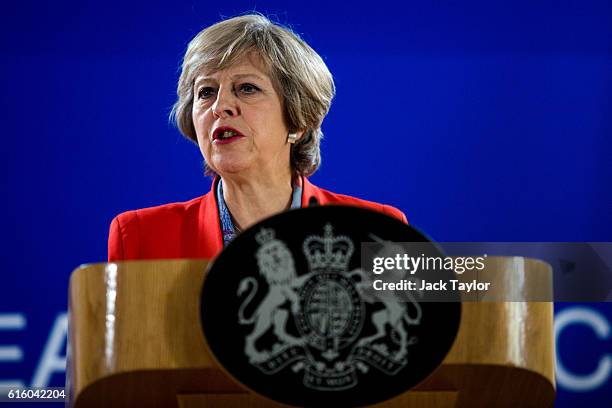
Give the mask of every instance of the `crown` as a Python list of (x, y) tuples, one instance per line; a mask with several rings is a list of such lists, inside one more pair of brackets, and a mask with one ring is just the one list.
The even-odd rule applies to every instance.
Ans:
[(275, 240), (275, 231), (271, 229), (264, 228), (260, 228), (262, 229), (256, 234), (255, 238), (258, 243), (263, 246), (267, 243), (270, 243)]
[(255, 239), (260, 245), (255, 254), (260, 274), (264, 276), (269, 284), (281, 283), (285, 284), (296, 275), (295, 267), (291, 252), (285, 243), (281, 240), (275, 237), (275, 232), (273, 229), (261, 228), (259, 232), (255, 235)]
[(310, 236), (303, 241), (303, 251), (307, 259), (311, 271), (317, 270), (330, 271), (328, 270), (343, 271), (348, 270), (348, 264), (354, 251), (354, 246), (351, 239), (346, 236), (334, 236), (332, 233), (333, 227), (329, 223), (324, 226), (324, 236)]
[(255, 236), (256, 241), (258, 242), (260, 246), (255, 253), (259, 261), (265, 260), (274, 263), (278, 263), (278, 259), (270, 254), (283, 254), (283, 256), (288, 253), (290, 257), (290, 252), (285, 243), (280, 240), (275, 238), (275, 232), (273, 229), (261, 228), (259, 232)]

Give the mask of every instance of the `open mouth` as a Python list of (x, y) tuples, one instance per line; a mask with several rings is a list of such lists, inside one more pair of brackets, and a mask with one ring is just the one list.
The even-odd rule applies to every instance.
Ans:
[(213, 143), (224, 144), (229, 143), (245, 136), (240, 133), (240, 132), (233, 128), (225, 126), (221, 126), (214, 130), (213, 135)]

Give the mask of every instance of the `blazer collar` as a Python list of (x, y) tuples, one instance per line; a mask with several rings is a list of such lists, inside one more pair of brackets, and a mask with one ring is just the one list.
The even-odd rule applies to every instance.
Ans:
[(203, 257), (210, 259), (216, 256), (223, 248), (222, 233), (220, 224), (218, 207), (216, 197), (216, 186), (219, 179), (217, 175), (212, 183), (210, 192), (202, 197), (200, 208), (200, 213), (198, 229), (198, 239), (199, 245), (203, 252)]
[[(198, 229), (198, 241), (204, 257), (210, 259), (216, 256), (223, 248), (222, 232), (219, 217), (219, 213), (216, 196), (216, 187), (219, 180), (217, 175), (212, 183), (210, 192), (202, 197), (200, 208), (200, 213)], [(302, 185), (302, 207), (304, 208), (310, 205), (326, 205), (327, 201), (321, 190), (310, 182), (306, 177), (301, 177)]]
[(311, 205), (324, 205), (328, 203), (322, 191), (317, 187), (310, 182), (306, 177), (302, 177), (302, 208), (305, 208)]

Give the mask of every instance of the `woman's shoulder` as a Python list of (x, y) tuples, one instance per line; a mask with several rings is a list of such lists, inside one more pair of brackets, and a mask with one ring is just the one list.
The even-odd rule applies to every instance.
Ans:
[[(408, 223), (405, 214), (397, 208), (393, 206), (363, 199), (348, 195), (335, 193), (329, 190), (323, 189), (308, 183), (310, 186), (305, 187), (310, 194), (309, 195), (314, 196), (320, 205), (350, 205), (377, 211), (398, 219), (404, 223)], [(306, 200), (308, 203), (309, 199)]]
[(183, 202), (176, 202), (150, 207), (127, 211), (116, 216), (112, 221), (109, 229), (108, 250), (109, 261), (135, 259), (172, 258), (178, 258), (191, 254), (195, 257), (200, 257), (195, 246), (199, 236), (198, 229), (200, 222), (208, 212), (213, 212), (214, 208), (207, 212), (206, 208), (209, 203), (208, 194)]
[(174, 202), (165, 204), (126, 211), (116, 216), (115, 219), (123, 225), (125, 225), (143, 220), (162, 220), (168, 218), (173, 218), (183, 216), (194, 211), (197, 212), (202, 202), (206, 195), (205, 195), (182, 202)]

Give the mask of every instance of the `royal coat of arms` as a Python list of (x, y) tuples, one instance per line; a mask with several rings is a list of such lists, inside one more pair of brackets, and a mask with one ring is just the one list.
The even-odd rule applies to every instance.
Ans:
[[(255, 277), (241, 279), (236, 293), (244, 298), (239, 309), (239, 323), (253, 328), (245, 339), (244, 352), (250, 363), (267, 375), (275, 374), (285, 369), (292, 375), (302, 375), (304, 386), (318, 390), (345, 390), (359, 385), (359, 373), (365, 374), (372, 368), (393, 376), (409, 362), (409, 346), (418, 342), (417, 336), (410, 334), (411, 327), (419, 325), (422, 317), (420, 305), (412, 297), (408, 303), (392, 293), (373, 291), (369, 273), (360, 269), (348, 270), (350, 260), (355, 250), (355, 245), (348, 236), (334, 235), (333, 226), (329, 223), (324, 226), (323, 235), (310, 235), (303, 241), (302, 250), (308, 264), (309, 272), (298, 277), (292, 254), (286, 244), (276, 236), (273, 229), (262, 227), (255, 237), (259, 245), (255, 254), (260, 276), (266, 283), (265, 290)], [(257, 292), (266, 290), (265, 294), (248, 317), (245, 309), (252, 308)], [(374, 333), (364, 337), (362, 331), (366, 318), (375, 329)], [(368, 303), (381, 303), (384, 307), (368, 315), (366, 311)], [(291, 334), (288, 329), (290, 325), (296, 328), (297, 333)]]

